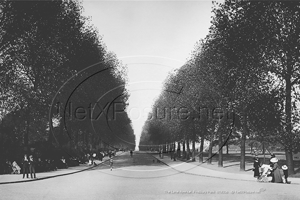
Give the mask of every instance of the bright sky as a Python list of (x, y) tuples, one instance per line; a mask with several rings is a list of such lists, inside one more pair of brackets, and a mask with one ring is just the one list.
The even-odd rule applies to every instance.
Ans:
[(127, 111), (132, 121), (132, 124), (138, 145), (143, 125), (154, 101), (158, 96), (161, 90), (162, 83), (171, 71), (182, 66), (189, 56), (196, 42), (205, 37), (208, 33), (208, 29), (210, 25), (212, 4), (211, 1), (202, 1), (197, 1), (83, 1), (84, 15), (91, 17), (92, 23), (98, 30), (109, 51), (113, 51), (117, 56), (128, 68), (128, 76), (129, 80), (128, 89), (130, 93), (129, 104)]

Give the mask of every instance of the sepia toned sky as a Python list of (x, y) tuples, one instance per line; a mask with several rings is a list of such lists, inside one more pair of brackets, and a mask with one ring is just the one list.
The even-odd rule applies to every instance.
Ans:
[(212, 5), (211, 1), (126, 1), (92, 1), (84, 0), (82, 5), (84, 9), (84, 15), (90, 17), (92, 23), (98, 30), (108, 50), (114, 52), (123, 64), (127, 65), (129, 82), (127, 87), (130, 93), (129, 104), (127, 111), (131, 120), (138, 144), (142, 127), (145, 121), (153, 103), (160, 93), (162, 84), (165, 80), (168, 74), (183, 65), (191, 53), (196, 42), (205, 37), (208, 33), (208, 29), (210, 25)]

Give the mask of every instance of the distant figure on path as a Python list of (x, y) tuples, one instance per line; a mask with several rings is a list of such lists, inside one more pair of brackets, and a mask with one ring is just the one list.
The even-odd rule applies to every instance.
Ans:
[(99, 158), (102, 163), (103, 157), (103, 155), (101, 151), (99, 154)]
[(65, 156), (62, 156), (61, 161), (63, 168), (67, 169), (68, 167), (66, 160), (64, 157)]
[(113, 166), (113, 157), (111, 155), (110, 160), (110, 169), (112, 172)]
[(177, 153), (174, 148), (173, 155), (173, 161), (177, 161), (176, 160)]
[(25, 172), (28, 179), (29, 178), (28, 174), (29, 168), (28, 164), (29, 160), (27, 154), (25, 154), (23, 158), (23, 166), (22, 170), (23, 172), (23, 179), (25, 176)]
[(160, 152), (160, 158), (164, 159), (163, 158), (163, 149), (161, 149)]
[(130, 155), (132, 158), (133, 154), (133, 151), (131, 149), (130, 151)]
[(254, 177), (258, 179), (256, 180), (259, 180), (260, 174), (259, 169), (261, 166), (260, 162), (259, 161), (258, 157), (256, 157), (254, 158), (253, 169), (254, 173)]
[(92, 162), (93, 166), (96, 166), (97, 164), (95, 162), (97, 154), (95, 153), (93, 153), (92, 158)]

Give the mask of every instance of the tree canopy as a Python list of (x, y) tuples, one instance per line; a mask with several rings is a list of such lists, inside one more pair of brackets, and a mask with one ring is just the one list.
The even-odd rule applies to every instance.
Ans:
[[(245, 170), (245, 156), (246, 140), (253, 137), (260, 142), (267, 141), (280, 144), (285, 147), (287, 165), (289, 166), (290, 173), (294, 173), (292, 153), (299, 151), (299, 76), (299, 16), (300, 6), (299, 2), (267, 2), (237, 1), (228, 0), (223, 3), (215, 3), (212, 11), (213, 15), (208, 35), (197, 43), (188, 61), (176, 73), (169, 76), (165, 83), (165, 89), (153, 107), (152, 114), (158, 105), (173, 107), (185, 106), (191, 112), (188, 116), (193, 116), (189, 123), (182, 121), (161, 120), (159, 124), (156, 119), (148, 120), (140, 142), (146, 143), (145, 139), (155, 142), (152, 138), (160, 137), (162, 142), (169, 138), (171, 142), (189, 139), (199, 142), (199, 138), (209, 140), (212, 145), (216, 140), (219, 147), (219, 165), (222, 166), (222, 144), (229, 141), (226, 138), (226, 132), (232, 128), (231, 136), (236, 137), (241, 147), (241, 170)], [(212, 117), (208, 120), (195, 120), (194, 108), (206, 107), (213, 111), (221, 110), (227, 115), (234, 114), (233, 126), (230, 120), (220, 120), (221, 112), (215, 112), (217, 117)], [(170, 93), (166, 91), (181, 91), (177, 93)], [(168, 132), (165, 136), (160, 133)], [(151, 129), (152, 125), (157, 127)]]
[(15, 1), (0, 1), (0, 8), (0, 96), (1, 100), (0, 115), (1, 122), (0, 127), (1, 148), (7, 149), (12, 143), (21, 150), (40, 141), (47, 141), (58, 147), (65, 147), (82, 151), (108, 146), (115, 148), (123, 145), (134, 146), (135, 140), (130, 120), (125, 112), (111, 123), (117, 123), (121, 129), (113, 130), (107, 126), (107, 118), (99, 117), (98, 121), (92, 121), (88, 116), (84, 119), (71, 117), (70, 113), (74, 113), (79, 109), (90, 109), (96, 114), (97, 106), (105, 109), (104, 113), (111, 115), (113, 106), (104, 108), (107, 103), (120, 102), (125, 108), (127, 104), (128, 94), (125, 88), (126, 80), (126, 68), (113, 53), (108, 51), (97, 31), (89, 22), (87, 18), (82, 16), (82, 7), (78, 1), (33, 1), (29, 2)]

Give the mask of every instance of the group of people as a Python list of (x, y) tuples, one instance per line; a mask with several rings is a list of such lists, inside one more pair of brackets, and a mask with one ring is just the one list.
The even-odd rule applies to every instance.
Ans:
[(33, 178), (34, 176), (34, 172), (43, 172), (54, 171), (58, 169), (59, 168), (68, 168), (68, 163), (72, 162), (71, 165), (76, 167), (76, 161), (78, 166), (79, 164), (79, 160), (71, 160), (74, 158), (71, 158), (67, 161), (62, 155), (62, 157), (58, 159), (52, 158), (45, 158), (35, 157), (34, 154), (29, 156), (26, 154), (19, 160), (12, 160), (6, 159), (6, 160), (0, 171), (0, 174), (19, 174), (25, 172), (26, 174), (32, 172)]
[(12, 162), (7, 159), (6, 160), (3, 166), (3, 170), (2, 173), (7, 174), (20, 174), (21, 172), (21, 167), (16, 163), (18, 162), (14, 161)]
[(254, 159), (253, 169), (254, 173), (254, 177), (257, 178), (258, 181), (264, 182), (283, 183), (289, 184), (292, 182), (288, 181), (288, 167), (285, 165), (280, 166), (278, 163), (278, 158), (276, 158), (275, 154), (272, 154), (270, 159), (270, 163), (268, 165), (259, 163), (259, 159), (256, 155)]
[(22, 161), (23, 161), (23, 178), (24, 180), (25, 176), (26, 173), (26, 177), (29, 178), (28, 173), (28, 172), (30, 173), (30, 177), (35, 179), (36, 178), (35, 167), (35, 158), (34, 160), (33, 155), (29, 155), (29, 156), (26, 154), (25, 153)]
[(107, 151), (101, 152), (101, 151), (98, 153), (95, 152), (86, 154), (86, 156), (85, 156), (88, 162), (88, 165), (96, 165), (96, 163), (94, 162), (97, 158), (98, 159), (102, 162), (104, 157), (107, 156), (110, 158), (116, 155), (116, 150), (112, 151)]
[[(43, 159), (39, 157), (35, 157), (35, 153), (27, 153), (23, 154), (22, 158), (19, 160), (6, 159), (0, 166), (0, 174), (23, 174), (23, 178), (29, 178), (30, 173), (30, 178), (35, 179), (36, 177), (36, 172), (53, 171), (58, 169), (67, 168), (71, 166), (76, 166), (80, 164), (96, 165), (95, 160), (98, 159), (102, 161), (105, 156), (109, 157), (110, 166), (112, 171), (113, 163), (113, 157), (116, 153), (116, 150), (108, 150), (106, 151), (94, 152), (83, 154), (83, 156), (66, 158), (63, 156), (60, 157), (46, 158)], [(130, 155), (131, 153), (131, 157), (133, 153), (131, 150)]]
[[(98, 153), (98, 154), (95, 152), (90, 154), (86, 154), (86, 157), (88, 161), (88, 165), (90, 166), (94, 166), (97, 164), (94, 162), (97, 158), (102, 162), (104, 157), (107, 156), (109, 157), (109, 163), (111, 172), (113, 168), (113, 158), (116, 154), (116, 150), (113, 151), (101, 152)], [(132, 151), (130, 151), (131, 157), (132, 155)]]

